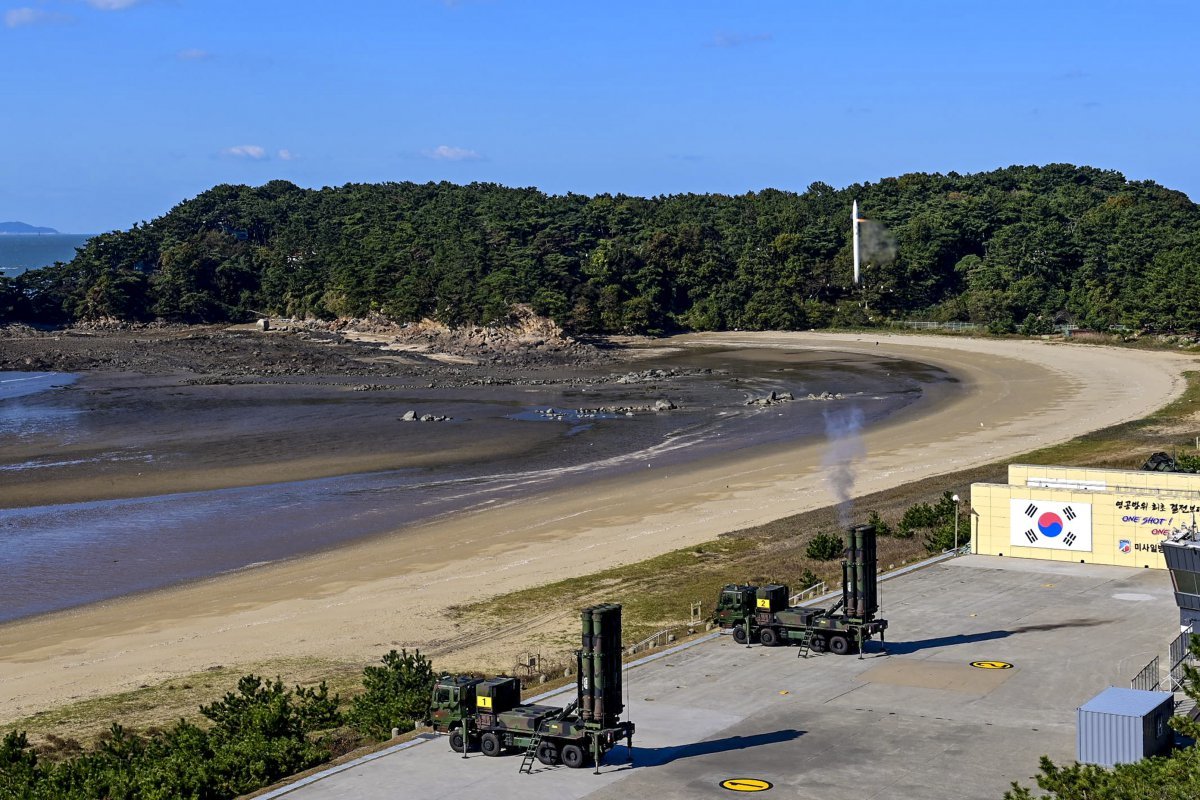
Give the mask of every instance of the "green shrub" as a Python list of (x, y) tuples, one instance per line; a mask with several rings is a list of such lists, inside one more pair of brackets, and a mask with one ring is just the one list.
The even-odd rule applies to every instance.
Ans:
[(1186, 454), (1177, 454), (1174, 459), (1175, 467), (1175, 471), (1180, 472), (1195, 473), (1200, 472), (1200, 455)]
[(392, 650), (381, 659), (383, 666), (369, 666), (364, 669), (363, 682), (366, 691), (354, 699), (348, 717), (350, 724), (362, 734), (383, 741), (391, 737), (391, 729), (395, 727), (403, 731), (411, 730), (417, 721), (422, 720), (428, 710), (432, 689), (436, 679), (431, 663), (418, 651), (410, 655), (405, 649), (399, 652)]
[[(954, 501), (952, 492), (945, 491), (937, 504), (919, 503), (908, 508), (900, 521), (896, 535), (902, 538), (910, 538), (917, 533), (923, 534), (925, 547), (930, 553), (938, 553), (954, 547), (954, 527), (955, 515), (961, 511), (960, 504)], [(959, 544), (963, 544), (963, 536), (969, 536), (969, 530), (965, 530), (960, 518)]]
[(236, 692), (228, 692), (223, 699), (199, 710), (214, 723), (208, 731), (182, 719), (167, 731), (142, 738), (115, 723), (94, 751), (52, 765), (42, 766), (23, 733), (10, 732), (0, 744), (0, 798), (84, 800), (94, 798), (130, 800), (172, 800), (176, 798), (231, 798), (253, 791), (328, 760), (332, 754), (325, 738), (314, 733), (341, 725), (337, 696), (329, 697), (327, 688), (285, 690), (279, 679), (272, 682), (250, 675), (241, 678)]
[(884, 521), (877, 511), (872, 511), (869, 516), (868, 520), (868, 524), (874, 526), (876, 531), (877, 536), (889, 536), (894, 535), (894, 531), (888, 523)]
[(806, 555), (815, 560), (827, 561), (839, 557), (843, 552), (843, 543), (841, 538), (835, 535), (821, 532), (816, 534), (806, 547)]

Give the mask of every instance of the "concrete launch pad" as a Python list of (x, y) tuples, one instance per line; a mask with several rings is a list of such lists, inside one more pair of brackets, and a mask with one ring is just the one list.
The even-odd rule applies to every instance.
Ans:
[[(773, 787), (759, 793), (763, 798), (997, 800), (1013, 780), (1029, 783), (1042, 753), (1064, 763), (1075, 759), (1075, 709), (1107, 685), (1123, 686), (1179, 632), (1169, 577), (1162, 571), (969, 555), (882, 583), (883, 616), (891, 620), (886, 655), (872, 642), (864, 659), (826, 654), (797, 659), (797, 648), (739, 647), (726, 635), (627, 671), (627, 716), (637, 724), (633, 767), (626, 766), (626, 748), (615, 748), (598, 777), (590, 771), (537, 765), (533, 775), (518, 774), (519, 755), (491, 759), (474, 752), (464, 761), (440, 737), (328, 776), (287, 793), (288, 800), (399, 798), (512, 800), (590, 798), (597, 800), (729, 798), (722, 781), (745, 778), (733, 788)], [(574, 687), (546, 703), (566, 704)]]

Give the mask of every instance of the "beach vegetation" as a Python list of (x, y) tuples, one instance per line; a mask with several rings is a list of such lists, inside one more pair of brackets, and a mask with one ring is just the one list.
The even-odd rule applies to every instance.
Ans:
[(827, 561), (835, 559), (842, 555), (844, 549), (842, 540), (839, 536), (823, 532), (817, 532), (809, 542), (806, 548), (806, 554), (809, 558), (820, 561)]
[(896, 534), (890, 523), (883, 519), (883, 518), (877, 510), (872, 510), (868, 517), (867, 524), (874, 527), (877, 536), (890, 536)]
[(1176, 472), (1196, 473), (1200, 471), (1200, 454), (1194, 453), (1177, 453), (1173, 460)]
[(281, 681), (246, 675), (221, 699), (200, 708), (204, 725), (181, 719), (166, 730), (137, 734), (114, 722), (93, 750), (53, 763), (40, 760), (23, 732), (10, 731), (0, 744), (0, 797), (29, 798), (124, 798), (128, 800), (180, 798), (233, 798), (327, 761), (333, 754), (331, 732), (343, 723), (337, 695), (330, 696), (326, 686), (285, 688)]
[(806, 568), (801, 574), (799, 581), (796, 588), (803, 590), (810, 588), (821, 582), (821, 579), (810, 569)]
[[(926, 550), (931, 553), (938, 553), (953, 548), (955, 544), (955, 516), (961, 512), (959, 503), (955, 502), (951, 491), (944, 491), (936, 503), (917, 502), (906, 509), (897, 527), (897, 536), (910, 539), (920, 533)], [(964, 528), (960, 518), (960, 536)]]
[(367, 666), (363, 672), (363, 693), (353, 698), (347, 717), (349, 724), (361, 734), (382, 742), (391, 738), (393, 728), (403, 732), (411, 730), (424, 719), (429, 706), (431, 692), (437, 677), (429, 660), (418, 651), (409, 654), (406, 650), (397, 651), (393, 649), (381, 658), (381, 666)]

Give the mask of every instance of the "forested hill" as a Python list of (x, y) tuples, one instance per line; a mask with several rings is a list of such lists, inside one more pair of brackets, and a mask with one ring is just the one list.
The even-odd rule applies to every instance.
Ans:
[[(1200, 209), (1184, 195), (1149, 182), (1131, 182), (1115, 172), (1063, 164), (966, 175), (912, 174), (839, 190), (817, 182), (801, 194), (770, 190), (743, 195), (557, 196), (491, 184), (356, 184), (310, 191), (279, 180), (256, 188), (220, 184), (147, 224), (91, 238), (73, 261), (0, 281), (0, 321), (60, 322), (101, 317), (195, 321), (248, 320), (255, 311), (293, 316), (346, 317), (378, 312), (400, 321), (431, 317), (450, 323), (487, 322), (505, 315), (513, 303), (527, 302), (575, 332), (651, 332), (679, 329), (794, 329), (908, 318), (984, 322), (996, 331), (1040, 332), (1060, 320), (1097, 328), (1117, 325), (1160, 330), (1200, 330)], [(863, 233), (870, 251), (861, 287), (852, 285), (850, 210), (852, 198), (871, 222)]]

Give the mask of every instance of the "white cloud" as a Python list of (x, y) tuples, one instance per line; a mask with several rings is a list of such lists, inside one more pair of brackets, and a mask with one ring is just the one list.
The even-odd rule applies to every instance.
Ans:
[(424, 151), (424, 155), (429, 158), (436, 160), (459, 161), (480, 160), (482, 158), (481, 154), (474, 150), (446, 145), (440, 145), (432, 150)]
[(196, 48), (190, 48), (179, 51), (175, 56), (182, 61), (191, 61), (206, 60), (212, 58), (212, 54), (202, 49)]
[(88, 4), (95, 8), (106, 11), (122, 10), (134, 6), (143, 0), (85, 0)]
[(63, 14), (55, 13), (29, 7), (20, 7), (6, 11), (4, 17), (6, 27), (15, 28), (22, 26), (70, 21), (71, 17)]
[(281, 160), (286, 161), (290, 161), (294, 160), (298, 157), (288, 149), (279, 149), (277, 152), (277, 157)]
[(251, 145), (247, 144), (234, 146), (224, 149), (221, 154), (235, 157), (255, 159), (256, 160), (262, 160), (268, 158), (267, 153), (264, 147), (257, 145)]
[(7, 11), (5, 15), (5, 22), (8, 28), (15, 28), (24, 25), (36, 24), (45, 13), (28, 7), (22, 7)]
[(717, 33), (706, 45), (710, 47), (731, 48), (747, 45), (770, 42), (773, 38), (773, 34), (767, 33), (746, 34), (725, 32)]

